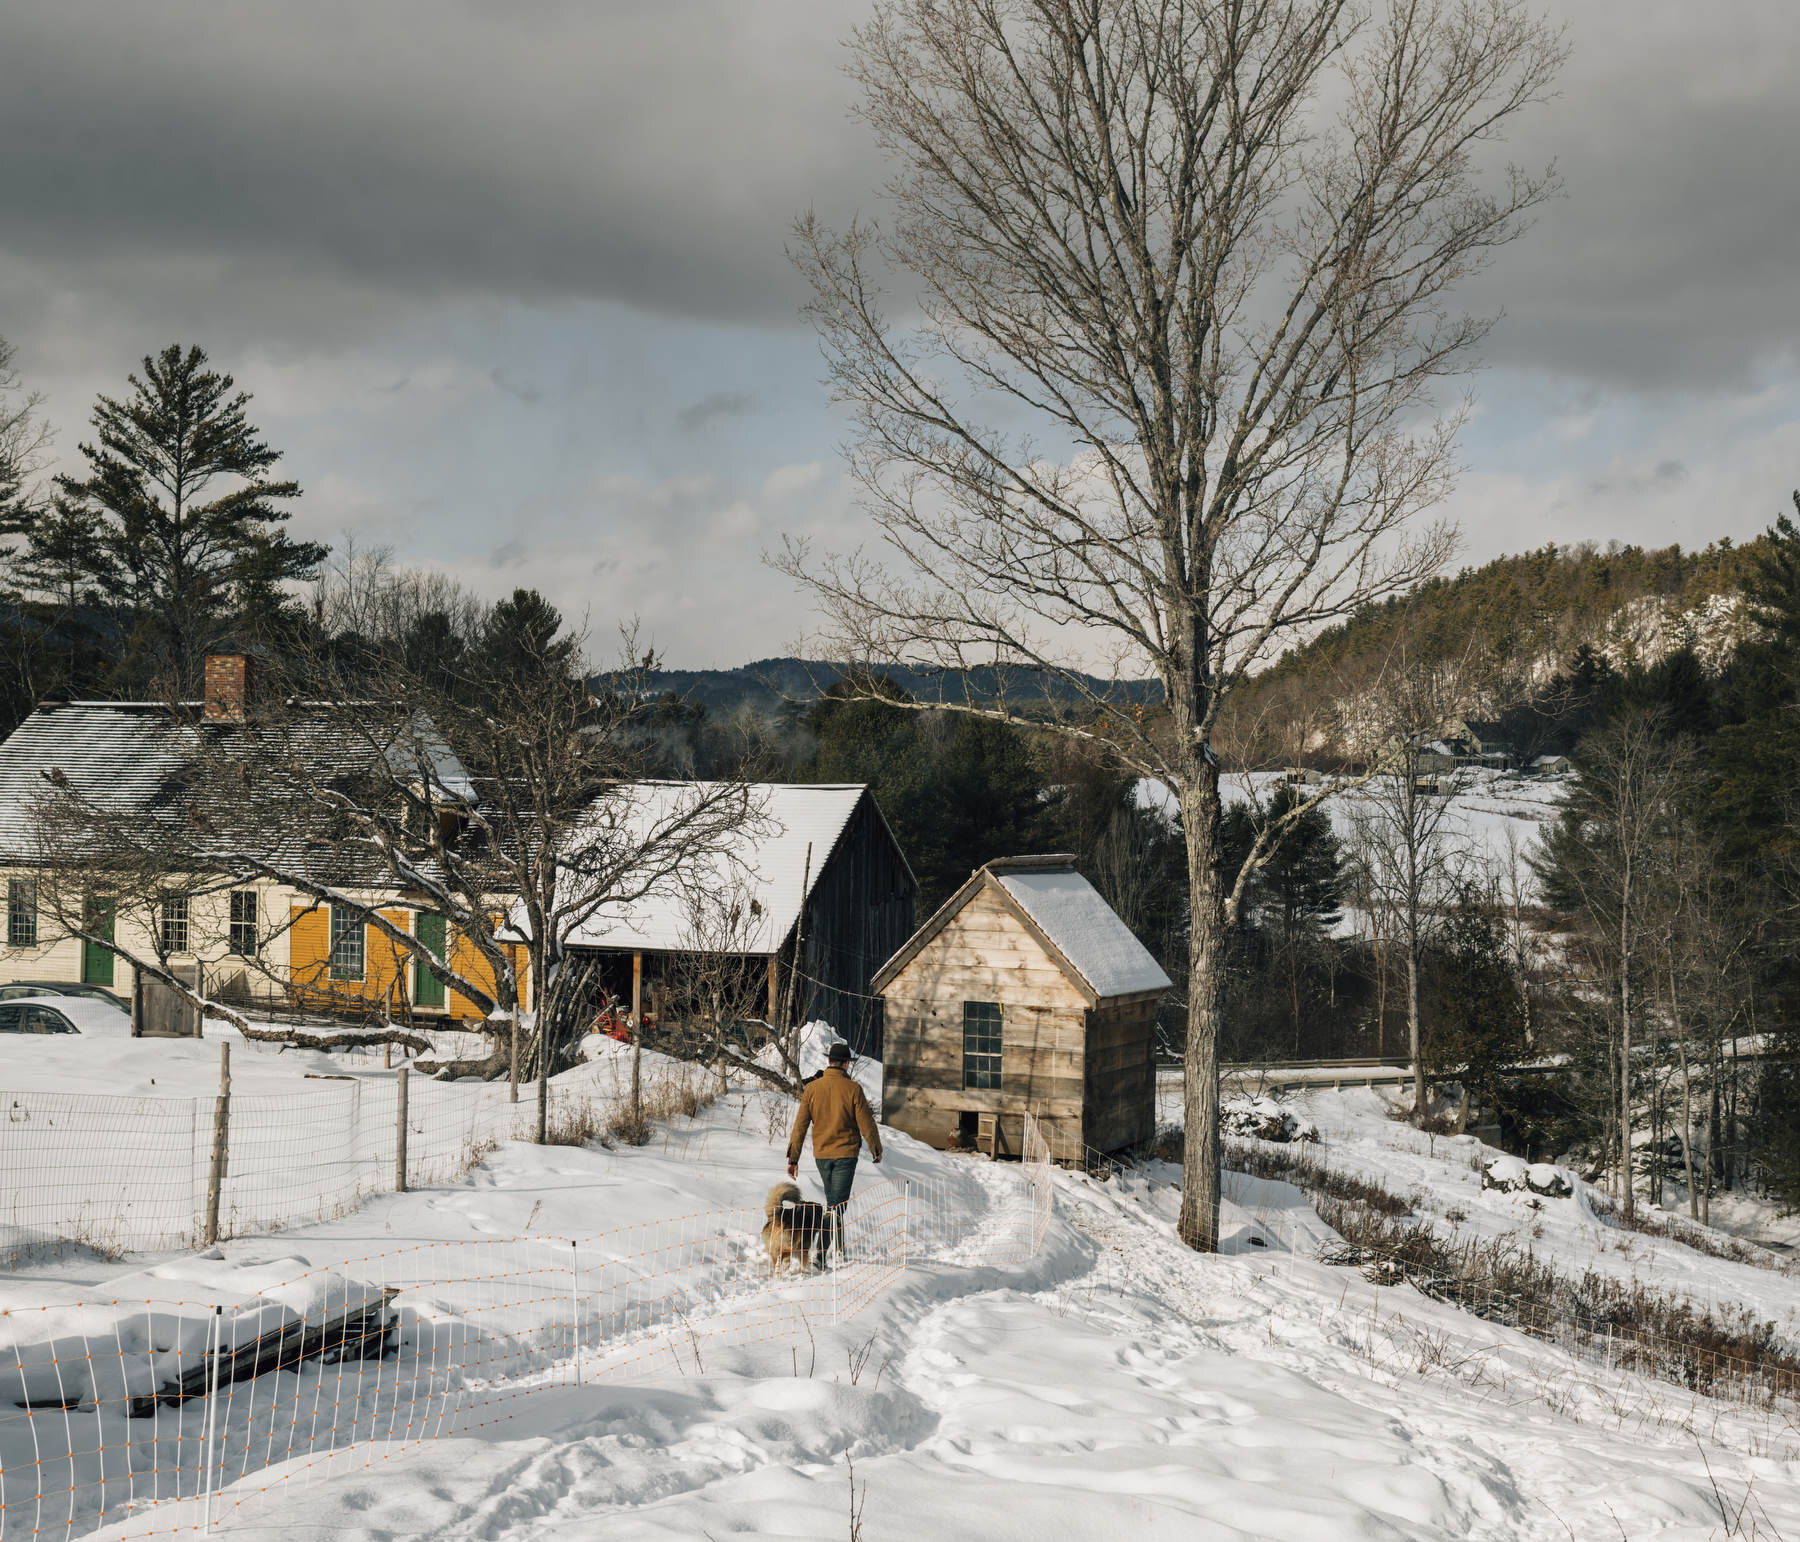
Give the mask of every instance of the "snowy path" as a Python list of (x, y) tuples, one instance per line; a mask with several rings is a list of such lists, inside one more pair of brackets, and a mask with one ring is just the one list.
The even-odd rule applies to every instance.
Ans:
[[(707, 1353), (703, 1374), (658, 1376), (640, 1385), (546, 1391), (520, 1401), (510, 1419), (286, 1497), (278, 1510), (247, 1513), (225, 1531), (377, 1539), (423, 1536), (511, 1541), (758, 1536), (847, 1537), (853, 1480), (862, 1497), (864, 1537), (1032, 1542), (1087, 1538), (1541, 1538), (1725, 1536), (1714, 1479), (1735, 1513), (1748, 1484), (1763, 1536), (1800, 1533), (1800, 1464), (1754, 1415), (1568, 1363), (1552, 1350), (1399, 1289), (1378, 1291), (1355, 1275), (1255, 1244), (1322, 1227), (1294, 1189), (1242, 1180), (1228, 1209), (1225, 1256), (1197, 1257), (1172, 1238), (1173, 1188), (1136, 1179), (1103, 1185), (1065, 1175), (1044, 1254), (1019, 1267), (913, 1269), (873, 1310), (806, 1345)], [(896, 1142), (894, 1162), (965, 1185), (1006, 1181), (1007, 1174)], [(718, 1184), (715, 1162), (741, 1166), (750, 1155), (718, 1128), (694, 1181)], [(1706, 1455), (1682, 1420), (1699, 1410)]]

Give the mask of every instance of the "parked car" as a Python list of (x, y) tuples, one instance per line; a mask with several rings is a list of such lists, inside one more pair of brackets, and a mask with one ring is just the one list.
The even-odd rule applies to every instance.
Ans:
[(113, 1007), (128, 1016), (130, 1011), (129, 1005), (103, 987), (89, 984), (70, 982), (41, 982), (21, 981), (0, 986), (0, 1002), (21, 998), (70, 997), (97, 1001)]
[(79, 1033), (113, 1036), (130, 1032), (129, 1013), (121, 1014), (114, 1005), (93, 1000), (84, 996), (42, 996), (0, 1000), (0, 1034), (56, 1034)]

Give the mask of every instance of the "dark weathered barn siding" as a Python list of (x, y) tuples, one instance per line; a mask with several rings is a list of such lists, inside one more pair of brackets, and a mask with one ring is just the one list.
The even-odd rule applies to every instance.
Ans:
[(859, 1053), (879, 1058), (882, 1053), (882, 1003), (869, 991), (872, 974), (911, 936), (915, 928), (916, 883), (869, 794), (865, 793), (820, 872), (806, 908), (802, 989), (795, 997), (800, 1020), (822, 1019), (833, 1025)]

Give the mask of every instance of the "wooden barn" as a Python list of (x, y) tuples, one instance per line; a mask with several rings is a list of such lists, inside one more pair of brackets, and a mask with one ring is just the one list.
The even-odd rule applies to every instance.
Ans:
[(1156, 961), (1065, 854), (998, 859), (980, 868), (874, 976), (873, 988), (885, 1004), (884, 1122), (941, 1148), (962, 1144), (1006, 1155), (1020, 1152), (1024, 1112), (1036, 1116), (1058, 1160), (1080, 1160), (1083, 1147), (1112, 1152), (1152, 1139), (1155, 1127), (1154, 1020), (1158, 1001), (1171, 982)]
[[(637, 1016), (654, 1010), (656, 983), (673, 961), (694, 953), (739, 958), (766, 980), (766, 998), (756, 1006), (772, 1022), (785, 1012), (797, 1023), (817, 1018), (832, 1024), (861, 1055), (881, 1056), (882, 1006), (870, 990), (870, 977), (916, 925), (916, 880), (872, 794), (864, 784), (751, 784), (746, 790), (749, 818), (723, 845), (633, 902), (605, 906), (570, 935), (571, 950), (593, 955), (608, 965), (608, 986)], [(646, 781), (632, 785), (637, 807), (627, 820), (652, 829), (713, 784)], [(695, 908), (702, 895), (713, 903)]]

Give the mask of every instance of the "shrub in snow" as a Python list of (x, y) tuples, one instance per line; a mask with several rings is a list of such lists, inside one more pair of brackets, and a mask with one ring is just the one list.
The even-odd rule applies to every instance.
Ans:
[(1228, 1136), (1259, 1139), (1279, 1143), (1299, 1141), (1318, 1141), (1317, 1129), (1309, 1122), (1300, 1120), (1273, 1099), (1264, 1096), (1226, 1100), (1221, 1107), (1221, 1131)]
[(1528, 1191), (1545, 1197), (1568, 1198), (1574, 1193), (1573, 1176), (1550, 1163), (1529, 1164), (1517, 1158), (1505, 1155), (1498, 1155), (1485, 1162), (1483, 1169), (1483, 1188), (1516, 1192)]

